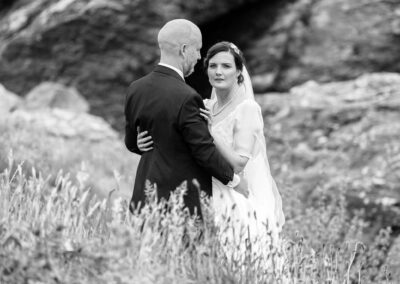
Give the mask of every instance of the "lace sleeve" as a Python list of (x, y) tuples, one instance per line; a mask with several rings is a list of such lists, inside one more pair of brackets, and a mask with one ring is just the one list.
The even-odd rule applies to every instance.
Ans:
[(263, 131), (263, 123), (260, 106), (254, 101), (250, 100), (245, 100), (242, 104), (237, 110), (237, 114), (235, 119), (234, 136), (234, 148), (235, 152), (242, 156), (252, 158), (254, 151), (256, 139), (258, 134)]

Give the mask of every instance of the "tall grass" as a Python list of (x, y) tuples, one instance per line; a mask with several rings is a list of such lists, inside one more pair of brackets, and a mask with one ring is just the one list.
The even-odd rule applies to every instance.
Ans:
[[(0, 283), (366, 283), (378, 280), (374, 283), (390, 283), (387, 275), (378, 275), (372, 262), (375, 257), (380, 261), (379, 255), (383, 253), (382, 245), (388, 234), (381, 236), (371, 250), (355, 239), (329, 245), (326, 235), (330, 232), (329, 227), (319, 238), (306, 237), (296, 234), (296, 226), (289, 220), (282, 242), (277, 248), (261, 243), (247, 243), (245, 257), (234, 257), (226, 252), (226, 245), (221, 240), (221, 229), (214, 225), (213, 211), (208, 198), (202, 196), (203, 223), (192, 217), (182, 207), (185, 185), (177, 189), (168, 201), (156, 203), (154, 187), (148, 186), (149, 200), (141, 212), (130, 213), (126, 200), (99, 199), (84, 187), (84, 182), (73, 183), (68, 175), (61, 174), (51, 179), (32, 169), (30, 175), (26, 175), (21, 166), (15, 164), (10, 156), (8, 168), (0, 174)], [(308, 211), (302, 217), (306, 219), (308, 214), (324, 214), (331, 212), (325, 207), (326, 211)], [(333, 224), (339, 219), (325, 217)], [(348, 229), (356, 227), (349, 222)], [(322, 230), (320, 223), (316, 228)]]

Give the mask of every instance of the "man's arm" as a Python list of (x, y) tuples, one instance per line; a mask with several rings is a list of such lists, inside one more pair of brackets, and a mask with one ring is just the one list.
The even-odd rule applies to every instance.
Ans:
[(135, 128), (130, 126), (131, 125), (127, 122), (126, 121), (125, 132), (125, 144), (128, 150), (137, 154), (141, 155), (142, 153), (139, 149), (137, 145), (137, 132)]
[(135, 126), (130, 124), (132, 120), (130, 111), (131, 107), (130, 105), (131, 101), (129, 97), (127, 97), (125, 104), (125, 111), (124, 109), (125, 117), (125, 144), (128, 150), (137, 154), (141, 155), (142, 153), (139, 149), (137, 145), (137, 134), (138, 134)]
[(207, 124), (200, 114), (200, 108), (204, 108), (203, 101), (199, 95), (192, 95), (186, 99), (182, 106), (178, 115), (178, 124), (184, 139), (190, 150), (193, 157), (199, 165), (205, 169), (213, 176), (225, 184), (233, 180), (234, 173), (232, 168), (229, 164), (218, 151), (208, 130)]

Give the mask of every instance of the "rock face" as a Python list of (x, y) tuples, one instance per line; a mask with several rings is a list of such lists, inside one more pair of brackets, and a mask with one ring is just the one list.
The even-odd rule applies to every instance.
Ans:
[[(362, 239), (366, 244), (371, 243), (381, 228), (391, 227), (395, 238), (385, 263), (385, 255), (380, 256), (383, 265), (378, 268), (384, 272), (384, 262), (392, 274), (392, 279), (398, 279), (400, 218), (400, 74), (392, 73), (372, 73), (353, 80), (322, 84), (310, 81), (293, 88), (286, 94), (268, 93), (257, 98), (263, 110), (267, 143), (267, 151), (273, 175), (283, 196), (283, 208), (290, 227), (296, 222), (299, 233), (313, 239), (313, 233), (323, 235), (324, 230), (331, 230), (335, 225), (331, 221), (312, 214), (305, 218), (304, 212), (324, 204), (331, 204), (335, 200), (344, 200), (350, 216), (359, 215), (370, 225), (364, 229)], [(308, 232), (307, 230), (321, 223), (320, 231)], [(321, 211), (321, 216), (330, 209), (328, 207)], [(340, 219), (339, 213), (331, 220)]]
[[(89, 102), (92, 113), (102, 116), (117, 129), (123, 129), (123, 105), (126, 89), (130, 82), (151, 70), (158, 58), (156, 32), (167, 20), (178, 17), (188, 18), (199, 24), (208, 43), (226, 39), (232, 40), (242, 48), (246, 57), (256, 92), (271, 90), (286, 91), (292, 87), (310, 80), (325, 82), (352, 79), (369, 72), (400, 72), (400, 20), (399, 16), (400, 2), (367, 0), (354, 4), (343, 0), (300, 0), (266, 1), (246, 0), (222, 1), (202, 0), (195, 3), (181, 0), (167, 1), (155, 1), (139, 0), (135, 1), (67, 0), (7, 1), (0, 13), (0, 83), (13, 92), (24, 95), (35, 86), (44, 81), (52, 81), (75, 87)], [(200, 75), (201, 84), (208, 84), (206, 79)]]
[[(281, 95), (268, 94), (257, 98), (264, 111), (268, 153), (273, 171), (285, 194), (298, 194), (300, 202), (308, 206), (323, 193), (334, 196), (344, 191), (350, 211), (364, 209), (366, 217), (373, 225), (370, 230), (375, 231), (382, 227), (390, 226), (395, 230), (399, 230), (400, 218), (400, 102), (400, 75), (392, 73), (376, 73), (359, 77), (355, 80), (323, 84), (309, 82), (291, 89), (289, 94)], [(288, 216), (295, 213), (296, 204), (285, 204)]]
[(380, 71), (400, 72), (400, 54), (398, 50), (400, 43), (400, 1), (379, 1), (367, 0), (355, 3), (341, 0), (299, 0), (280, 11), (276, 21), (257, 36), (245, 51), (252, 73), (257, 74), (254, 78), (255, 88), (260, 91), (269, 89), (287, 90), (291, 87), (309, 80), (324, 82), (343, 80), (355, 78), (365, 73)]
[(158, 58), (156, 35), (160, 27), (168, 20), (174, 18), (188, 18), (198, 23), (204, 22), (228, 11), (241, 4), (255, 1), (247, 0), (221, 1), (204, 0), (193, 2), (179, 0), (171, 1), (154, 1), (140, 0), (136, 1), (66, 0), (44, 0), (26, 1), (20, 0), (0, 19), (0, 81), (11, 91), (23, 95), (43, 81), (52, 81), (75, 87), (88, 99), (94, 114), (101, 114), (108, 121), (120, 128), (121, 119), (126, 89), (130, 82), (148, 72)]

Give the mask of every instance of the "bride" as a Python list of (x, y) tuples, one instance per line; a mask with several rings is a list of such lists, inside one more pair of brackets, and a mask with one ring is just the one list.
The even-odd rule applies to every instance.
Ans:
[[(260, 106), (256, 103), (249, 75), (244, 64), (244, 59), (242, 53), (234, 44), (227, 42), (218, 42), (208, 50), (204, 63), (210, 83), (213, 87), (211, 99), (205, 101), (206, 109), (201, 109), (201, 114), (208, 122), (209, 128), (217, 148), (238, 174), (247, 181), (249, 194), (247, 196), (233, 190), (216, 179), (212, 179), (213, 203), (216, 224), (221, 227), (229, 227), (225, 232), (224, 238), (230, 241), (238, 240), (242, 243), (243, 234), (251, 238), (269, 235), (273, 243), (279, 240), (279, 234), (285, 221), (282, 209), (282, 200), (270, 171), (266, 150), (266, 145), (263, 132), (264, 126)], [(138, 134), (138, 146), (141, 151), (149, 150), (149, 139), (144, 132)]]

